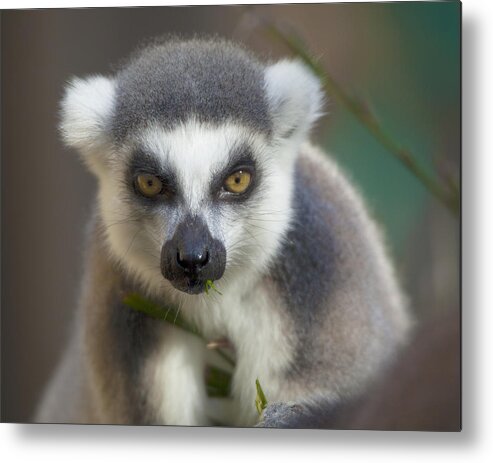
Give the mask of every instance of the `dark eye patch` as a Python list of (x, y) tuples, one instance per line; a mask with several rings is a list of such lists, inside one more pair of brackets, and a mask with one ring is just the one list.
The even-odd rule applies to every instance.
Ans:
[(247, 146), (241, 145), (231, 149), (230, 156), (228, 163), (224, 166), (218, 169), (213, 175), (213, 179), (211, 183), (211, 193), (214, 198), (220, 196), (223, 190), (224, 182), (229, 176), (240, 170), (248, 171), (252, 177), (251, 184), (246, 193), (239, 195), (225, 195), (223, 199), (227, 199), (228, 198), (236, 201), (247, 199), (254, 190), (259, 178), (260, 172), (258, 168), (258, 164), (251, 149)]
[[(128, 165), (127, 174), (127, 182), (135, 191), (135, 181), (138, 176), (142, 174), (148, 174), (156, 176), (163, 184), (163, 194), (169, 198), (176, 196), (179, 192), (179, 188), (176, 174), (174, 170), (169, 166), (164, 165), (157, 160), (153, 155), (141, 149), (136, 149), (133, 154)], [(149, 201), (149, 197), (144, 199)]]

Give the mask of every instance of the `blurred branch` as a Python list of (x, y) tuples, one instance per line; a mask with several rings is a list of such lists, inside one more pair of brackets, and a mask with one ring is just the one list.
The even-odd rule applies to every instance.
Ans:
[(399, 145), (384, 129), (366, 104), (349, 95), (335, 79), (312, 56), (301, 40), (294, 33), (287, 33), (272, 21), (261, 20), (262, 26), (271, 37), (285, 45), (292, 53), (300, 57), (304, 62), (320, 79), (326, 92), (332, 96), (337, 102), (345, 107), (373, 136), (389, 153), (400, 161), (427, 189), (433, 195), (447, 207), (454, 215), (458, 216), (460, 203), (458, 187), (445, 187), (423, 169), (409, 150)]
[[(208, 341), (197, 331), (195, 327), (187, 323), (179, 314), (179, 310), (172, 308), (163, 308), (144, 298), (137, 294), (130, 294), (124, 297), (123, 302), (129, 307), (137, 311), (144, 313), (152, 318), (164, 321), (189, 333), (202, 339), (207, 345)], [(230, 365), (234, 367), (235, 363), (224, 351), (219, 348), (214, 348), (215, 352), (221, 357)]]

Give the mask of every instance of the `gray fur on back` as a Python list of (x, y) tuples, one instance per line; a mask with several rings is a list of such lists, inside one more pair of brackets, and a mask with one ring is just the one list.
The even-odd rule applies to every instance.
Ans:
[(245, 50), (238, 46), (224, 40), (199, 40), (179, 41), (175, 40), (149, 46), (141, 51), (125, 66), (116, 74), (116, 103), (111, 125), (112, 132), (117, 141), (123, 141), (128, 134), (152, 122), (160, 123), (165, 127), (172, 127), (194, 115), (198, 120), (216, 123), (232, 120), (243, 123), (259, 131), (268, 133), (272, 128), (264, 88), (264, 66)]

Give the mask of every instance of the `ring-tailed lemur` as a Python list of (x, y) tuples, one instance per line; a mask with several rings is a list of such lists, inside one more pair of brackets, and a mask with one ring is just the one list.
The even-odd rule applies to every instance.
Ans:
[[(83, 291), (70, 344), (41, 404), (36, 420), (43, 422), (61, 422), (205, 425), (218, 418), (231, 425), (256, 425), (255, 381), (258, 377), (269, 402), (261, 426), (296, 426), (299, 418), (323, 409), (361, 392), (392, 356), (405, 337), (409, 323), (405, 305), (380, 236), (357, 193), (330, 159), (307, 141), (310, 128), (320, 114), (323, 97), (319, 81), (299, 60), (262, 64), (247, 51), (227, 41), (194, 39), (153, 44), (140, 51), (112, 77), (95, 76), (71, 81), (62, 102), (61, 131), (66, 144), (77, 149), (99, 184), (97, 207), (92, 224)], [(230, 401), (208, 399), (203, 380), (204, 365), (214, 357), (197, 337), (132, 310), (122, 302), (123, 295), (134, 291), (164, 306), (173, 306), (208, 339), (227, 337), (235, 347), (236, 361)], [(203, 293), (207, 280), (213, 281), (221, 295)]]

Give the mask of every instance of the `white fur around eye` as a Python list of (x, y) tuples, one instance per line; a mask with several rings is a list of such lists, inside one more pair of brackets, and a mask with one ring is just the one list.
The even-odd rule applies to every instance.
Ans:
[(113, 109), (114, 103), (115, 85), (113, 80), (102, 76), (92, 76), (85, 79), (74, 78), (68, 85), (61, 103), (61, 117), (60, 130), (66, 144), (76, 148), (83, 152), (89, 152), (97, 148), (104, 142), (107, 131), (108, 120)]
[(275, 137), (290, 138), (296, 134), (300, 138), (306, 136), (314, 122), (322, 115), (321, 111), (324, 97), (319, 79), (300, 61), (284, 60), (268, 67), (265, 73), (265, 86), (274, 128)]

